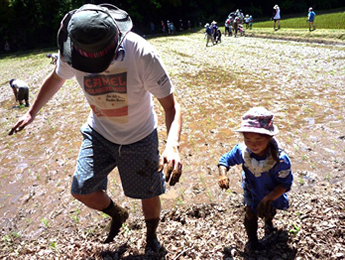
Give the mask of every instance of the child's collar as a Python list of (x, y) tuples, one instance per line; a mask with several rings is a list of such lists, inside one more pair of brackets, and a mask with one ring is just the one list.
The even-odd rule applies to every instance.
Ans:
[[(244, 166), (251, 172), (252, 172), (255, 177), (260, 177), (262, 173), (267, 172), (274, 167), (274, 165), (278, 162), (276, 162), (271, 154), (271, 149), (270, 147), (267, 151), (267, 157), (261, 160), (256, 156), (254, 156), (254, 153), (243, 143), (241, 144), (242, 148), (242, 154), (244, 162)], [(271, 141), (271, 142), (279, 148), (278, 143), (273, 137)]]

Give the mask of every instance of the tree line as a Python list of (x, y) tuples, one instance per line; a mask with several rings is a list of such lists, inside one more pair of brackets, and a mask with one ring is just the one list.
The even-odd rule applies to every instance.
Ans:
[[(241, 9), (244, 14), (249, 14), (253, 15), (254, 19), (269, 19), (272, 13), (272, 8), (277, 3), (280, 7), (283, 20), (285, 15), (291, 15), (306, 12), (310, 6), (317, 10), (326, 10), (335, 8), (344, 7), (344, 0), (316, 0), (312, 1), (298, 0), (287, 0), (283, 1), (271, 0), (262, 1), (256, 0), (235, 0), (231, 1), (217, 0), (210, 1), (206, 0), (142, 0), (138, 1), (130, 0), (114, 0), (102, 1), (92, 0), (88, 1), (82, 0), (0, 0), (0, 43), (3, 47), (8, 42), (11, 51), (21, 51), (56, 46), (56, 34), (61, 20), (68, 11), (78, 8), (84, 4), (89, 3), (97, 4), (106, 3), (112, 4), (128, 12), (132, 19), (134, 24), (133, 30), (141, 34), (148, 34), (150, 31), (150, 24), (153, 23), (156, 27), (156, 31), (160, 31), (160, 22), (169, 20), (177, 24), (182, 20), (186, 29), (188, 20), (193, 27), (197, 27), (201, 24), (215, 20), (222, 26), (229, 13), (237, 9)], [(0, 53), (6, 52), (4, 47), (0, 49)]]

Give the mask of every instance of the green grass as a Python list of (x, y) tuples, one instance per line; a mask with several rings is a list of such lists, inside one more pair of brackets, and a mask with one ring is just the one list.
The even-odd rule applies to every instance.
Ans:
[[(345, 30), (345, 11), (337, 13), (322, 14), (318, 15), (316, 12), (315, 23), (317, 29), (326, 29)], [(308, 27), (307, 16), (292, 18), (286, 19), (282, 19), (280, 22), (282, 28), (297, 29), (304, 29)], [(263, 22), (254, 23), (253, 26), (256, 28), (272, 28), (273, 24), (273, 21), (265, 21)]]

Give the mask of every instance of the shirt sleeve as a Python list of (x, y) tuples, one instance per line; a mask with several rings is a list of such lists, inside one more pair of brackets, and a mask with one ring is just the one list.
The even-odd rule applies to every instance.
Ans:
[(279, 183), (281, 185), (288, 191), (290, 190), (293, 182), (293, 174), (291, 168), (291, 162), (288, 156), (288, 155), (283, 152), (282, 152), (279, 159), (280, 159), (280, 162), (276, 171), (275, 177), (278, 184)]
[(231, 166), (242, 164), (243, 164), (243, 160), (242, 151), (240, 144), (237, 144), (231, 151), (221, 156), (221, 157), (218, 163), (218, 166), (224, 166), (229, 170)]
[(64, 61), (61, 57), (60, 50), (59, 53), (57, 63), (56, 72), (59, 77), (66, 79), (70, 79), (74, 77), (75, 75), (75, 74), (71, 66), (69, 66), (67, 62)]
[(174, 92), (174, 87), (167, 72), (165, 68), (162, 60), (160, 56), (155, 49), (149, 42), (145, 42), (141, 51), (142, 54), (139, 61), (139, 67), (143, 70), (144, 84), (144, 88), (158, 98), (163, 98), (169, 95)]

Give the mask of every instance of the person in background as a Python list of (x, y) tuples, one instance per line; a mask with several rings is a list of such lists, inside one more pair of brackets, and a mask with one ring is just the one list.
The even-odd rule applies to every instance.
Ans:
[[(315, 21), (315, 16), (316, 16), (315, 12), (314, 12), (312, 7), (311, 6), (308, 10), (308, 20), (307, 20), (309, 28), (309, 31), (315, 30), (314, 19)], [(312, 28), (313, 26), (313, 30)]]
[(161, 24), (161, 29), (163, 33), (166, 33), (166, 27), (164, 22), (162, 19)]
[(246, 29), (249, 29), (249, 20), (250, 22), (249, 18), (250, 20), (249, 16), (250, 18), (249, 14), (247, 14), (244, 19), (244, 22), (246, 26)]
[(213, 29), (212, 25), (211, 25), (208, 23), (206, 23), (204, 27), (205, 27), (205, 31), (204, 40), (206, 37), (206, 47), (208, 47), (208, 44), (211, 40), (211, 42), (214, 46), (215, 43), (213, 35)]
[(237, 34), (239, 30), (240, 18), (237, 16), (236, 16), (233, 21), (233, 25), (234, 37), (237, 37)]
[(176, 31), (176, 27), (175, 27), (173, 22), (170, 22), (169, 24), (170, 32), (173, 36), (174, 35)]
[(166, 24), (168, 33), (169, 34), (171, 34), (171, 23), (168, 19)]
[(50, 65), (51, 64), (56, 65), (58, 58), (58, 53), (48, 53), (50, 54), (46, 54), (46, 57), (51, 59)]
[(219, 43), (221, 43), (221, 38), (222, 34), (220, 29), (218, 27), (217, 29), (216, 40), (216, 44)]
[(251, 14), (249, 17), (249, 29), (252, 29), (253, 22), (253, 18)]
[[(280, 9), (278, 5), (276, 5), (272, 8), (274, 9), (273, 17), (274, 23), (274, 30), (278, 30), (280, 29), (280, 22), (281, 18)], [(277, 25), (277, 29), (276, 28)]]
[(10, 85), (13, 91), (16, 101), (18, 101), (21, 108), (22, 105), (23, 107), (23, 101), (25, 101), (25, 107), (29, 107), (29, 87), (27, 83), (21, 80), (17, 79), (11, 79), (9, 82)]
[(225, 37), (226, 35), (230, 36), (230, 26), (231, 26), (230, 22), (230, 18), (228, 17), (225, 22), (225, 29), (224, 33)]
[(10, 44), (9, 45), (8, 41), (6, 41), (4, 46), (4, 50), (7, 52), (10, 52), (11, 51)]
[(245, 249), (250, 252), (261, 248), (257, 235), (258, 225), (258, 216), (264, 220), (265, 236), (268, 236), (276, 231), (272, 221), (276, 213), (276, 209), (286, 209), (290, 206), (286, 192), (290, 190), (293, 180), (290, 160), (288, 156), (281, 148), (274, 136), (278, 133), (278, 129), (273, 123), (274, 115), (263, 107), (254, 107), (244, 114), (242, 118), (241, 126), (236, 132), (242, 133), (244, 142), (236, 145), (232, 150), (224, 154), (220, 159), (218, 163), (219, 175), (218, 184), (223, 189), (229, 189), (229, 185), (230, 181), (227, 172), (232, 166), (238, 165), (242, 165), (242, 185), (244, 192), (245, 215), (244, 224), (248, 238)]
[(154, 23), (151, 22), (150, 24), (150, 28), (151, 34), (154, 34), (155, 32), (155, 27)]
[(212, 30), (213, 42), (217, 43), (218, 28), (217, 23), (217, 22), (213, 20), (211, 24), (212, 28)]
[[(131, 31), (133, 25), (130, 16), (124, 11), (110, 4), (93, 5), (87, 4), (66, 14), (61, 22), (58, 34), (59, 57), (56, 66), (44, 81), (34, 103), (26, 114), (20, 118), (8, 135), (11, 135), (23, 129), (34, 120), (40, 110), (58, 91), (67, 79), (76, 78), (91, 108), (87, 123), (80, 128), (83, 138), (71, 187), (71, 194), (78, 200), (90, 208), (101, 211), (111, 216), (110, 231), (104, 243), (111, 243), (129, 216), (128, 211), (110, 198), (107, 192), (107, 179), (110, 172), (117, 166), (119, 172), (124, 193), (128, 197), (141, 200), (143, 213), (146, 225), (146, 239), (145, 254), (162, 253), (165, 247), (159, 242), (156, 232), (160, 219), (161, 204), (159, 196), (165, 192), (165, 182), (175, 186), (183, 170), (179, 152), (179, 142), (182, 124), (181, 108), (174, 95), (174, 87), (159, 55), (153, 46), (140, 36)], [(152, 98), (153, 94), (164, 109), (167, 132), (165, 149), (160, 157), (157, 129), (158, 122)], [(167, 170), (165, 176), (162, 170), (164, 166)]]
[(179, 30), (182, 31), (183, 31), (184, 26), (183, 23), (182, 19), (180, 19), (179, 22)]
[(230, 34), (228, 35), (231, 36), (233, 35), (233, 30), (234, 20), (235, 16), (233, 12), (231, 12), (228, 17), (230, 23), (229, 30)]

